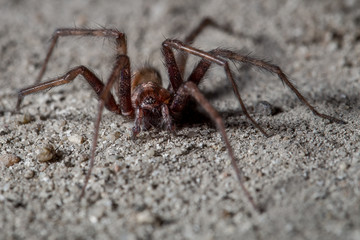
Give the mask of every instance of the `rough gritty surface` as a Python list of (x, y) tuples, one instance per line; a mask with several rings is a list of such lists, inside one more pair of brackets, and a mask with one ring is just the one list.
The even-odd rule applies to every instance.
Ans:
[[(83, 239), (87, 238), (154, 239), (360, 239), (360, 178), (359, 133), (360, 3), (355, 0), (314, 1), (310, 0), (246, 1), (177, 1), (72, 1), (12, 1), (0, 0), (0, 147), (1, 151), (0, 200), (0, 239)], [(266, 209), (261, 215), (253, 211), (233, 175), (226, 150), (216, 130), (208, 121), (181, 125), (175, 135), (157, 129), (141, 133), (135, 141), (130, 140), (132, 123), (121, 117), (106, 111), (102, 122), (95, 166), (84, 199), (78, 199), (88, 165), (87, 161), (93, 132), (93, 120), (97, 110), (97, 100), (85, 82), (79, 78), (74, 83), (25, 98), (20, 114), (11, 113), (15, 106), (17, 89), (32, 84), (39, 71), (52, 32), (58, 27), (115, 27), (127, 33), (130, 56), (133, 70), (149, 63), (160, 69), (163, 77), (167, 81), (166, 73), (162, 63), (161, 44), (165, 37), (183, 38), (204, 16), (213, 16), (220, 23), (229, 23), (238, 34), (230, 35), (214, 29), (208, 29), (196, 40), (195, 45), (207, 50), (220, 46), (243, 50), (268, 59), (281, 66), (299, 88), (320, 111), (347, 120), (347, 125), (332, 124), (313, 115), (288, 88), (282, 86), (276, 76), (244, 67), (234, 69), (243, 98), (257, 121), (274, 136), (266, 138), (253, 127), (242, 113), (221, 68), (215, 67), (204, 82), (202, 89), (225, 118), (228, 135), (240, 165), (246, 175), (246, 185), (254, 199)], [(70, 68), (80, 64), (88, 66), (105, 80), (111, 67), (113, 45), (107, 41), (83, 38), (61, 39), (56, 49), (45, 78), (49, 78), (60, 75)], [(252, 110), (259, 101), (267, 101), (281, 111), (272, 116), (257, 114)], [(20, 161), (9, 167), (4, 162), (18, 157)]]

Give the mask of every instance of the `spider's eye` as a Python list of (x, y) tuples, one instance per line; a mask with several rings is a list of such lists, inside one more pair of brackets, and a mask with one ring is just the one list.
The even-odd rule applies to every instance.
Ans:
[(156, 101), (153, 97), (147, 97), (143, 100), (143, 104), (150, 105), (154, 104)]

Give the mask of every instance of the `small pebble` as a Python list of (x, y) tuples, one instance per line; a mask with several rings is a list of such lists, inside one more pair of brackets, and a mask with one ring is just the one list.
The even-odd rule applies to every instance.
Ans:
[(82, 162), (84, 162), (89, 160), (89, 155), (85, 154), (83, 154), (79, 157), (79, 161)]
[(340, 171), (344, 171), (349, 167), (348, 164), (347, 164), (343, 162), (341, 163), (340, 163), (338, 168)]
[(121, 133), (119, 131), (115, 131), (117, 132), (112, 133), (108, 135), (107, 135), (106, 139), (113, 142), (117, 140), (117, 139), (121, 137)]
[(177, 147), (176, 147), (171, 150), (171, 154), (174, 156), (178, 156), (182, 154), (183, 152), (181, 148)]
[(151, 158), (154, 157), (155, 153), (154, 149), (150, 149), (146, 151), (144, 155), (147, 157)]
[(114, 164), (114, 168), (113, 168), (116, 174), (117, 173), (121, 171), (121, 167), (117, 164)]
[(78, 144), (82, 144), (84, 142), (84, 138), (82, 136), (75, 134), (76, 135), (72, 135), (68, 137), (68, 140), (73, 143)]
[(255, 112), (258, 114), (266, 116), (271, 116), (275, 114), (276, 112), (276, 110), (274, 106), (268, 102), (266, 101), (261, 101), (257, 103), (255, 107)]
[(49, 144), (42, 148), (37, 156), (37, 160), (40, 162), (46, 162), (52, 160), (55, 156), (55, 150), (53, 146)]
[(151, 212), (146, 210), (142, 212), (141, 212), (136, 215), (136, 221), (140, 224), (150, 224), (154, 222), (155, 220), (155, 219)]
[(25, 114), (21, 116), (18, 121), (19, 124), (25, 124), (29, 123), (34, 120), (34, 117), (29, 114)]
[(34, 173), (35, 174), (33, 170), (27, 170), (24, 174), (24, 176), (26, 179), (30, 179), (34, 177)]
[(6, 165), (4, 166), (9, 167), (19, 162), (20, 160), (21, 159), (17, 156), (13, 154), (5, 154), (0, 156), (0, 164), (2, 165)]

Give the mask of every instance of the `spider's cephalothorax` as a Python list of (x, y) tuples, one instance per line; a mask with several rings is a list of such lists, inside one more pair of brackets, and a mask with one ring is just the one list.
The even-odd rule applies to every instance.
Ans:
[[(142, 68), (131, 78), (130, 60), (127, 54), (127, 46), (125, 34), (113, 29), (59, 29), (54, 32), (52, 41), (39, 75), (35, 85), (19, 90), (17, 106), (18, 110), (24, 96), (70, 82), (81, 74), (100, 98), (98, 114), (95, 123), (95, 131), (92, 144), (90, 164), (81, 195), (83, 195), (93, 168), (101, 118), (104, 107), (113, 113), (135, 118), (133, 133), (135, 137), (142, 129), (147, 129), (153, 126), (164, 126), (169, 130), (174, 130), (172, 116), (178, 116), (182, 114), (188, 98), (192, 97), (207, 113), (214, 122), (221, 135), (230, 157), (232, 165), (239, 183), (249, 201), (254, 208), (259, 210), (243, 183), (243, 175), (241, 170), (237, 165), (234, 153), (227, 136), (222, 118), (200, 91), (198, 85), (208, 70), (211, 64), (221, 66), (224, 70), (226, 77), (232, 85), (234, 93), (238, 100), (244, 114), (265, 136), (269, 136), (255, 120), (248, 113), (239, 93), (238, 88), (230, 69), (229, 63), (245, 63), (268, 71), (277, 75), (316, 116), (338, 123), (345, 123), (344, 121), (318, 112), (293, 85), (279, 67), (264, 61), (246, 55), (242, 55), (237, 52), (219, 48), (206, 52), (193, 47), (189, 44), (200, 34), (205, 27), (210, 26), (232, 33), (227, 26), (222, 26), (206, 17), (183, 41), (167, 39), (162, 43), (162, 51), (164, 56), (170, 83), (168, 90), (164, 89), (161, 84), (161, 77), (157, 71), (149, 67)], [(78, 66), (59, 77), (49, 81), (40, 83), (58, 38), (64, 36), (91, 36), (109, 38), (114, 38), (116, 43), (117, 59), (106, 85), (90, 70), (84, 66)], [(187, 55), (198, 56), (201, 60), (186, 79), (184, 77)], [(117, 103), (110, 90), (114, 85), (116, 89)], [(174, 49), (181, 52), (176, 60)]]
[(162, 83), (160, 74), (154, 68), (148, 67), (139, 70), (135, 74), (132, 80), (131, 87), (131, 98), (132, 106), (135, 111), (135, 118), (133, 130), (133, 135), (135, 136), (139, 133), (141, 129), (148, 129), (152, 126), (159, 127), (163, 127), (163, 124), (169, 131), (174, 129), (169, 111), (168, 105), (171, 100), (171, 96), (170, 92), (162, 87)]

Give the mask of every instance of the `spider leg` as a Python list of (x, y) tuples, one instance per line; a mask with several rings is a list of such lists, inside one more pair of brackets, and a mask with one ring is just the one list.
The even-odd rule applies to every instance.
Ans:
[[(201, 21), (185, 38), (183, 42), (187, 44), (191, 44), (203, 31), (205, 29), (208, 27), (212, 27), (228, 33), (233, 34), (233, 32), (231, 28), (227, 25), (221, 25), (213, 20), (212, 18), (206, 17), (201, 20)], [(177, 56), (176, 61), (178, 63), (180, 74), (184, 77), (185, 68), (188, 56), (189, 55), (185, 53), (187, 52), (183, 52)]]
[(261, 211), (261, 210), (255, 203), (252, 197), (247, 189), (244, 184), (244, 179), (242, 170), (238, 166), (236, 162), (235, 156), (229, 140), (226, 133), (224, 123), (222, 118), (219, 114), (200, 91), (195, 83), (190, 81), (186, 81), (178, 90), (177, 94), (182, 95), (189, 95), (193, 97), (202, 107), (208, 114), (216, 125), (217, 128), (220, 133), (228, 151), (231, 160), (231, 164), (235, 172), (238, 181), (246, 197), (249, 201), (254, 209)]
[(174, 113), (179, 113), (185, 106), (188, 97), (191, 96), (204, 108), (216, 125), (224, 141), (231, 159), (231, 163), (239, 183), (247, 198), (253, 207), (260, 212), (263, 210), (255, 204), (253, 199), (243, 183), (243, 174), (237, 165), (234, 153), (229, 140), (226, 134), (224, 123), (222, 118), (200, 91), (197, 86), (200, 81), (210, 66), (211, 61), (205, 58), (202, 59), (189, 77), (187, 82), (183, 83), (182, 78), (173, 53), (171, 49), (167, 44), (167, 39), (163, 44), (163, 52), (164, 54), (169, 76), (173, 89), (176, 89), (176, 93), (172, 103), (170, 106), (170, 111)]
[[(58, 86), (66, 84), (72, 82), (78, 75), (82, 75), (84, 78), (91, 86), (99, 97), (104, 87), (104, 85), (98, 77), (94, 73), (84, 66), (78, 66), (68, 72), (62, 76), (46, 82), (41, 83), (22, 89), (18, 91), (18, 102), (17, 100), (16, 110), (19, 111), (21, 103), (24, 97), (28, 95)], [(107, 99), (106, 104), (107, 109), (118, 114), (122, 113), (121, 112), (113, 96), (109, 95)]]
[[(208, 68), (206, 61), (217, 64), (224, 67), (225, 72), (233, 87), (234, 92), (239, 102), (244, 113), (252, 122), (265, 136), (269, 136), (251, 117), (247, 111), (245, 106), (240, 96), (236, 82), (234, 80), (229, 67), (227, 59), (251, 64), (257, 67), (262, 68), (278, 75), (278, 76), (297, 96), (314, 114), (322, 118), (338, 123), (345, 124), (346, 122), (340, 119), (318, 112), (291, 83), (283, 72), (279, 67), (258, 59), (252, 58), (248, 56), (244, 56), (232, 51), (221, 49), (217, 49), (207, 52), (194, 48), (177, 40), (172, 40), (168, 39), (163, 42), (163, 48), (168, 48), (168, 51), (172, 51), (171, 48), (172, 48), (186, 52), (202, 58), (202, 59), (188, 79), (192, 81), (199, 81), (199, 78), (204, 75)], [(183, 96), (175, 96), (173, 104), (178, 106), (172, 109), (181, 109), (184, 101)], [(173, 61), (167, 59), (166, 63), (174, 69)], [(166, 58), (172, 58), (171, 54), (166, 55)]]
[(120, 102), (119, 107), (121, 110), (122, 115), (133, 116), (134, 110), (131, 104), (131, 83), (130, 64), (128, 56), (124, 55), (119, 55), (113, 69), (112, 73), (109, 78), (108, 81), (101, 92), (99, 102), (99, 108), (96, 120), (95, 119), (94, 134), (91, 149), (91, 153), (89, 169), (86, 175), (83, 187), (80, 195), (80, 199), (84, 196), (86, 187), (90, 177), (94, 165), (95, 157), (95, 152), (97, 145), (98, 138), (101, 120), (104, 107), (106, 107), (108, 99), (112, 95), (110, 91), (113, 85), (120, 80), (119, 99), (125, 102)]
[[(117, 59), (114, 66), (112, 73), (109, 79), (110, 84), (105, 85), (91, 70), (84, 66), (79, 66), (74, 68), (62, 76), (46, 82), (41, 83), (22, 89), (18, 91), (18, 99), (16, 107), (16, 110), (19, 111), (22, 100), (27, 95), (35, 93), (58, 86), (66, 84), (72, 82), (78, 75), (82, 75), (92, 88), (99, 97), (106, 96), (105, 106), (109, 111), (126, 116), (131, 116), (133, 112), (131, 104), (131, 92), (130, 94), (131, 80), (129, 58), (124, 55), (120, 55)], [(113, 96), (110, 92), (110, 89), (114, 82), (118, 80), (121, 73), (122, 79), (119, 84), (119, 90), (118, 95), (120, 102), (118, 106)]]
[[(172, 85), (175, 92), (177, 92), (177, 90), (181, 84), (182, 80), (179, 69), (177, 67), (172, 48), (183, 51), (201, 57), (202, 59), (198, 65), (193, 71), (191, 75), (189, 76), (189, 80), (193, 82), (198, 84), (200, 80), (204, 75), (210, 66), (210, 63), (214, 63), (223, 67), (227, 77), (233, 86), (233, 90), (239, 102), (244, 113), (247, 117), (259, 131), (263, 133), (267, 137), (271, 136), (250, 116), (247, 110), (245, 105), (241, 97), (236, 83), (232, 75), (227, 61), (213, 54), (200, 50), (194, 48), (177, 40), (166, 39), (163, 43), (163, 51), (168, 69), (169, 80)], [(181, 111), (185, 106), (187, 96), (185, 95), (176, 94), (173, 101), (171, 106), (171, 110), (175, 112)]]
[[(105, 86), (96, 75), (87, 68), (83, 66), (79, 66), (71, 70), (61, 77), (20, 90), (18, 96), (17, 109), (19, 109), (22, 100), (24, 96), (67, 83), (73, 81), (78, 75), (82, 75), (85, 79), (88, 82), (99, 97), (99, 108), (94, 129), (95, 129), (91, 149), (91, 155), (89, 169), (87, 173), (81, 193), (80, 198), (83, 196), (94, 165), (95, 151), (96, 150), (100, 124), (104, 107), (115, 113), (127, 116), (132, 116), (134, 111), (134, 110), (131, 104), (131, 93), (130, 91), (131, 83), (130, 64), (128, 56), (124, 55), (118, 55), (111, 74)], [(118, 106), (110, 91), (115, 82), (119, 82), (120, 79), (118, 95), (120, 102)]]
[(221, 49), (216, 49), (212, 52), (216, 55), (219, 56), (236, 61), (250, 64), (259, 68), (261, 68), (266, 70), (277, 75), (283, 83), (285, 83), (296, 95), (300, 100), (304, 104), (316, 115), (331, 122), (334, 122), (342, 124), (346, 124), (347, 123), (343, 120), (324, 114), (317, 111), (296, 88), (289, 80), (285, 73), (281, 69), (281, 68), (275, 65), (269, 63), (265, 61), (256, 59), (248, 56), (241, 55), (235, 52), (229, 50)]
[(35, 83), (39, 83), (41, 80), (46, 70), (47, 65), (55, 47), (59, 37), (70, 36), (85, 36), (96, 37), (115, 38), (116, 42), (116, 49), (118, 55), (126, 55), (127, 53), (126, 37), (124, 33), (122, 33), (115, 29), (92, 29), (70, 28), (62, 28), (54, 31), (53, 35), (52, 33), (51, 43), (47, 52), (47, 54), (39, 74), (36, 79)]

